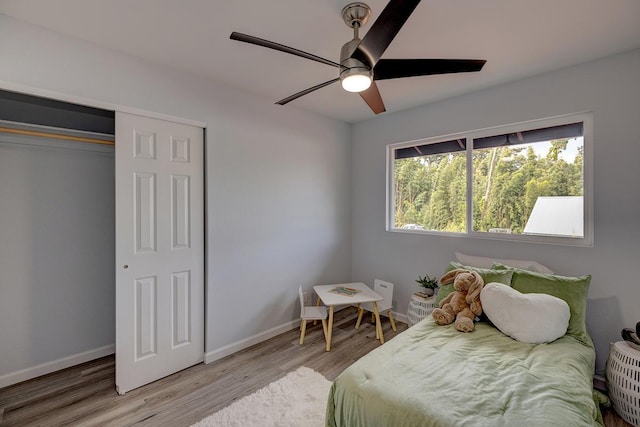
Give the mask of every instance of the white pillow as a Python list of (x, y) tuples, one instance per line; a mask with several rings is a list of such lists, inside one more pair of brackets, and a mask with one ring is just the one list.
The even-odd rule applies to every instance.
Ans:
[(538, 262), (525, 260), (507, 259), (502, 259), (486, 257), (474, 256), (461, 253), (455, 251), (456, 260), (462, 264), (474, 267), (483, 268), (491, 268), (494, 263), (499, 263), (511, 267), (547, 274), (553, 274), (553, 271)]
[(506, 285), (498, 283), (487, 283), (483, 288), (480, 295), (481, 304), (484, 312), (492, 323), (503, 333), (519, 341), (527, 343), (542, 343), (554, 341), (566, 333), (570, 317), (570, 310), (568, 304), (563, 300), (548, 294), (534, 293), (522, 293)]

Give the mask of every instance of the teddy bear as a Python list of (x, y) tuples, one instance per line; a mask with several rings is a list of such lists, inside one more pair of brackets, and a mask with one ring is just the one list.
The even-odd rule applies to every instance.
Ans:
[(447, 325), (455, 322), (456, 329), (462, 332), (470, 332), (474, 330), (474, 319), (482, 313), (482, 308), (480, 300), (480, 293), (484, 285), (483, 279), (477, 272), (464, 269), (454, 269), (440, 278), (441, 285), (453, 284), (455, 291), (451, 293), (440, 302), (439, 307), (433, 310), (432, 315), (438, 325)]

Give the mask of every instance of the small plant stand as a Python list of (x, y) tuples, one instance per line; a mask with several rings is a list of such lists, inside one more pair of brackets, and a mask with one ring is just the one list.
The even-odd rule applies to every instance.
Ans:
[(411, 297), (407, 313), (408, 325), (412, 326), (431, 314), (431, 313), (435, 307), (435, 296), (425, 296), (427, 295), (419, 292), (413, 294)]

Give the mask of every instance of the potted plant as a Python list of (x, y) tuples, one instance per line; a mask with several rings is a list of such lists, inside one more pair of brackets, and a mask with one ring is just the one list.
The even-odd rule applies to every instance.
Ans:
[(420, 286), (425, 289), (421, 292), (429, 297), (434, 295), (435, 291), (439, 286), (438, 279), (435, 277), (430, 277), (428, 274), (423, 277), (419, 275), (419, 277), (416, 281)]

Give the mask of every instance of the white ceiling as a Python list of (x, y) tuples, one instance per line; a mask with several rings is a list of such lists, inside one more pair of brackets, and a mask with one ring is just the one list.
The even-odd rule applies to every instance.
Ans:
[[(229, 33), (236, 31), (267, 39), (315, 54), (337, 62), (341, 45), (352, 39), (352, 30), (343, 23), (340, 12), (349, 0), (12, 0), (0, 0), (0, 13), (161, 64), (199, 75), (261, 95), (274, 102), (299, 91), (338, 76), (336, 68), (261, 47), (229, 40)], [(487, 63), (480, 73), (418, 77), (377, 82), (387, 109), (386, 114), (509, 81), (561, 68), (640, 47), (640, 0), (423, 0), (384, 54), (382, 58), (457, 58), (486, 59)], [(350, 123), (375, 117), (358, 95), (344, 92), (338, 83), (298, 99), (283, 108), (300, 107)], [(361, 35), (366, 32), (386, 4), (388, 0), (366, 0), (373, 12)]]

